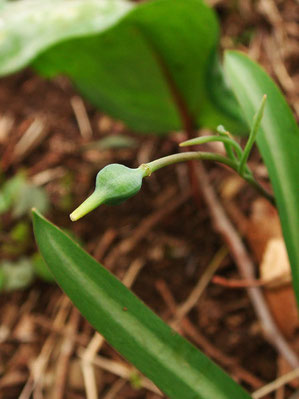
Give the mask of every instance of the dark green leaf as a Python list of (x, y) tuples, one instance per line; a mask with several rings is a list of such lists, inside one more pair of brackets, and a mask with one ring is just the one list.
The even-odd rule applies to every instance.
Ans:
[(248, 123), (251, 124), (253, 116), (257, 109), (264, 94), (268, 95), (263, 118), (257, 138), (258, 146), (269, 173), (276, 199), (285, 240), (291, 264), (296, 295), (299, 304), (299, 176), (298, 160), (299, 152), (299, 130), (293, 115), (287, 103), (279, 89), (263, 69), (243, 54), (235, 51), (228, 51), (225, 56), (225, 70), (232, 84), (232, 88), (240, 104)]
[(128, 289), (102, 266), (86, 253), (64, 233), (44, 218), (34, 210), (33, 217), (35, 235), (41, 253), (58, 283), (90, 323), (106, 338), (109, 343), (142, 372), (146, 375), (172, 399), (247, 399), (251, 397), (211, 361), (188, 342), (170, 328), (148, 308)]
[(0, 3), (1, 11), (0, 17), (1, 22), (0, 27), (0, 75), (8, 74), (16, 71), (25, 66), (40, 53), (54, 44), (72, 38), (95, 34), (99, 33), (109, 28), (114, 24), (133, 7), (133, 4), (123, 0), (79, 0), (75, 1), (61, 0), (22, 0), (18, 1), (4, 1)]
[(202, 125), (214, 128), (221, 122), (230, 130), (239, 132), (246, 129), (241, 121), (236, 102), (224, 81), (219, 63), (217, 52), (219, 28), (214, 12), (200, 0), (156, 0), (138, 5), (121, 0), (80, 0), (73, 2), (62, 0), (29, 0), (6, 6), (4, 12), (5, 22), (0, 34), (2, 42), (0, 74), (11, 72), (27, 64), (39, 55), (32, 65), (45, 76), (64, 74), (70, 77), (82, 93), (94, 104), (114, 117), (121, 119), (134, 129), (145, 132), (165, 132), (183, 128), (182, 118), (188, 115), (196, 127)]

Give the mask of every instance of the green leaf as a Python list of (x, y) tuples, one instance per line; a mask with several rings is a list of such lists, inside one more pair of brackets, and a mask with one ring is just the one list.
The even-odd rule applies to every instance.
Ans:
[(32, 207), (36, 207), (42, 212), (47, 212), (49, 208), (49, 201), (48, 196), (44, 188), (35, 186), (27, 182), (26, 181), (21, 188), (18, 195), (14, 198), (13, 215), (14, 217), (18, 218), (25, 215), (29, 213)]
[(121, 0), (79, 0), (70, 2), (65, 0), (31, 0), (8, 3), (4, 10), (4, 25), (0, 30), (0, 39), (2, 43), (0, 54), (0, 75), (12, 72), (33, 61), (33, 66), (41, 73), (49, 77), (61, 74), (69, 76), (81, 92), (95, 105), (112, 116), (123, 120), (133, 129), (144, 132), (164, 133), (172, 130), (183, 129), (182, 118), (188, 114), (195, 126), (204, 126), (214, 128), (221, 122), (230, 130), (241, 132), (246, 129), (241, 119), (235, 99), (224, 80), (217, 54), (217, 49), (219, 32), (218, 23), (213, 11), (200, 0), (159, 0), (147, 2), (138, 5)]
[(15, 262), (7, 261), (2, 261), (0, 264), (0, 291), (7, 292), (26, 288), (33, 282), (34, 278), (34, 273), (31, 262), (28, 258), (24, 257)]
[(6, 181), (5, 182), (1, 187), (0, 196), (0, 214), (7, 212), (14, 204), (19, 197), (19, 194), (22, 189), (26, 183), (26, 179), (25, 175), (21, 172), (16, 175), (10, 179)]
[(20, 0), (0, 3), (1, 7), (0, 44), (0, 76), (14, 72), (27, 65), (40, 53), (54, 44), (69, 39), (99, 33), (110, 27), (115, 23), (133, 7), (133, 4), (123, 0), (78, 0), (74, 1), (62, 0)]
[(279, 89), (263, 69), (243, 54), (235, 51), (228, 51), (225, 56), (225, 70), (232, 84), (232, 88), (238, 100), (247, 120), (250, 126), (253, 116), (258, 108), (263, 95), (267, 94), (267, 101), (257, 139), (257, 143), (263, 159), (267, 167), (274, 192), (279, 212), (283, 232), (292, 269), (295, 292), (299, 304), (299, 185), (299, 170), (298, 165), (299, 143), (299, 130), (293, 115), (287, 103)]
[(251, 398), (248, 394), (210, 360), (188, 342), (172, 330), (119, 281), (102, 266), (85, 252), (65, 234), (34, 210), (33, 219), (35, 236), (41, 253), (58, 283), (90, 323), (104, 336), (106, 340), (128, 360), (146, 375), (172, 399), (212, 399)]
[(20, 172), (8, 180), (2, 185), (0, 195), (0, 215), (12, 209), (13, 217), (18, 218), (27, 214), (33, 207), (37, 207), (41, 212), (46, 212), (49, 207), (49, 200), (46, 192), (44, 188), (35, 186), (26, 180), (26, 175), (22, 172)]

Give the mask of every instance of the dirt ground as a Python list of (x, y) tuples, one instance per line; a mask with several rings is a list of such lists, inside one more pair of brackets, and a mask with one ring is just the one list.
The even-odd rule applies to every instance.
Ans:
[[(204, 196), (194, 197), (186, 164), (162, 169), (146, 180), (140, 193), (118, 207), (103, 206), (76, 223), (71, 222), (68, 215), (93, 190), (95, 174), (106, 164), (116, 162), (135, 167), (144, 162), (178, 151), (178, 142), (184, 138), (184, 132), (174, 132), (165, 138), (133, 134), (121, 122), (112, 120), (81, 99), (68, 80), (62, 77), (47, 81), (28, 70), (0, 80), (0, 168), (3, 182), (21, 169), (25, 169), (30, 181), (46, 190), (51, 204), (47, 217), (56, 224), (73, 232), (87, 251), (121, 279), (131, 278), (132, 290), (162, 318), (173, 325), (185, 336), (251, 392), (291, 370), (288, 362), (266, 338), (246, 288), (252, 284), (240, 275), (238, 261), (225, 237), (217, 232)], [(0, 295), (0, 399), (29, 398), (81, 399), (97, 397), (107, 399), (154, 399), (162, 396), (147, 379), (137, 379), (134, 369), (97, 335), (56, 285), (38, 279), (26, 289)], [(298, 120), (299, 116), (299, 24), (299, 3), (295, 0), (267, 0), (234, 2), (211, 0), (222, 22), (222, 48), (241, 48), (263, 65), (281, 87)], [(257, 193), (229, 171), (208, 162), (205, 166), (210, 181), (227, 216), (243, 238), (244, 245), (255, 265), (256, 285), (260, 285), (259, 270), (269, 240), (280, 236), (276, 212), (260, 198)], [(274, 289), (262, 285), (261, 289), (280, 330), (298, 356), (298, 324), (291, 285), (285, 282)], [(292, 381), (263, 398), (294, 398), (299, 383)], [(256, 150), (249, 164), (259, 178), (269, 189), (268, 177)], [(28, 148), (17, 144), (36, 120), (41, 124), (36, 139)], [(9, 212), (0, 216), (1, 237), (10, 233), (17, 222)], [(203, 277), (217, 264), (216, 278), (212, 279), (203, 290), (198, 288)], [(36, 251), (33, 233), (23, 255), (30, 255)], [(16, 260), (21, 254), (6, 254), (2, 247), (0, 254), (2, 259)], [(114, 137), (114, 141), (106, 141), (106, 137)]]

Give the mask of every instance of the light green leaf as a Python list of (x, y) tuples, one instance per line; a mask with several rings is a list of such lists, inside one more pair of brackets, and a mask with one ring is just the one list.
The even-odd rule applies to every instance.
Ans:
[(15, 262), (7, 261), (2, 261), (0, 264), (0, 292), (2, 291), (7, 292), (26, 288), (31, 284), (34, 279), (34, 273), (30, 259), (24, 257)]
[(100, 33), (114, 24), (133, 7), (133, 4), (123, 0), (106, 0), (102, 1), (94, 0), (74, 0), (70, 1), (60, 0), (18, 0), (20, 1), (3, 2), (0, 17), (0, 75), (8, 74), (16, 71), (30, 63), (32, 59), (49, 47), (58, 42), (73, 38)]
[(18, 218), (25, 215), (30, 211), (32, 207), (36, 207), (42, 212), (46, 212), (49, 207), (49, 200), (46, 192), (44, 188), (35, 186), (26, 180), (25, 174), (21, 172), (9, 179), (2, 185), (0, 195), (0, 214), (4, 213), (11, 209), (12, 209), (12, 213), (15, 218)]
[(13, 216), (17, 218), (25, 215), (34, 207), (38, 208), (42, 212), (46, 212), (49, 208), (49, 201), (48, 196), (44, 188), (35, 186), (29, 183), (25, 183), (21, 188), (18, 194), (14, 200), (13, 212)]
[(41, 253), (60, 286), (87, 319), (107, 340), (110, 344), (147, 376), (171, 399), (229, 399), (233, 398), (244, 399), (250, 399), (249, 395), (209, 359), (178, 334), (172, 330), (119, 281), (102, 266), (85, 252), (65, 234), (34, 210), (33, 219), (35, 236)]
[(0, 39), (3, 43), (0, 47), (0, 75), (12, 72), (33, 61), (33, 66), (41, 73), (49, 77), (61, 74), (69, 76), (84, 96), (102, 110), (117, 118), (121, 119), (134, 129), (143, 132), (164, 133), (183, 128), (182, 120), (188, 114), (194, 125), (215, 128), (221, 122), (230, 130), (241, 132), (246, 129), (241, 119), (235, 99), (224, 81), (217, 54), (219, 30), (218, 23), (213, 11), (201, 0), (159, 0), (147, 2), (138, 5), (121, 0), (78, 0), (74, 1), (58, 0), (22, 0), (16, 3), (7, 5), (1, 15), (4, 23), (0, 29)]
[(26, 183), (26, 179), (24, 174), (23, 173), (19, 173), (7, 181), (5, 181), (1, 187), (0, 196), (0, 214), (4, 213), (10, 209), (13, 205), (15, 201), (19, 196), (19, 194), (22, 188)]
[(234, 51), (228, 51), (225, 56), (225, 70), (231, 82), (233, 90), (248, 122), (250, 124), (264, 94), (268, 95), (262, 121), (256, 140), (263, 159), (267, 167), (273, 188), (278, 208), (283, 232), (292, 269), (295, 292), (299, 304), (299, 170), (298, 166), (299, 144), (299, 130), (294, 117), (287, 103), (279, 89), (263, 69), (244, 54)]

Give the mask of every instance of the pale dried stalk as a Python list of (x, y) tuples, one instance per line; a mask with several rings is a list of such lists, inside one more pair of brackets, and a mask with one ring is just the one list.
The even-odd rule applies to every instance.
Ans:
[(73, 109), (79, 128), (81, 136), (85, 139), (89, 139), (91, 138), (93, 133), (92, 129), (88, 116), (83, 100), (78, 96), (75, 96), (71, 98), (71, 105)]
[(288, 373), (281, 376), (270, 383), (257, 390), (252, 394), (252, 398), (255, 399), (259, 399), (278, 389), (286, 384), (291, 381), (299, 377), (299, 368), (296, 368)]
[(216, 254), (199, 280), (196, 285), (191, 292), (186, 300), (182, 304), (178, 306), (173, 320), (170, 324), (173, 328), (176, 328), (182, 319), (188, 314), (191, 309), (195, 306), (203, 292), (211, 280), (216, 271), (224, 259), (228, 252), (226, 247), (222, 247)]
[[(198, 174), (198, 178), (200, 183), (203, 196), (209, 209), (212, 220), (216, 230), (221, 234), (227, 244), (243, 278), (250, 280), (255, 279), (254, 269), (254, 265), (238, 233), (228, 218), (211, 185), (208, 177), (202, 165), (196, 165)], [(283, 357), (287, 360), (291, 367), (295, 368), (299, 366), (299, 361), (297, 356), (293, 350), (292, 350), (274, 322), (263, 296), (261, 289), (258, 287), (248, 287), (247, 291), (257, 316), (260, 322), (266, 337)]]

